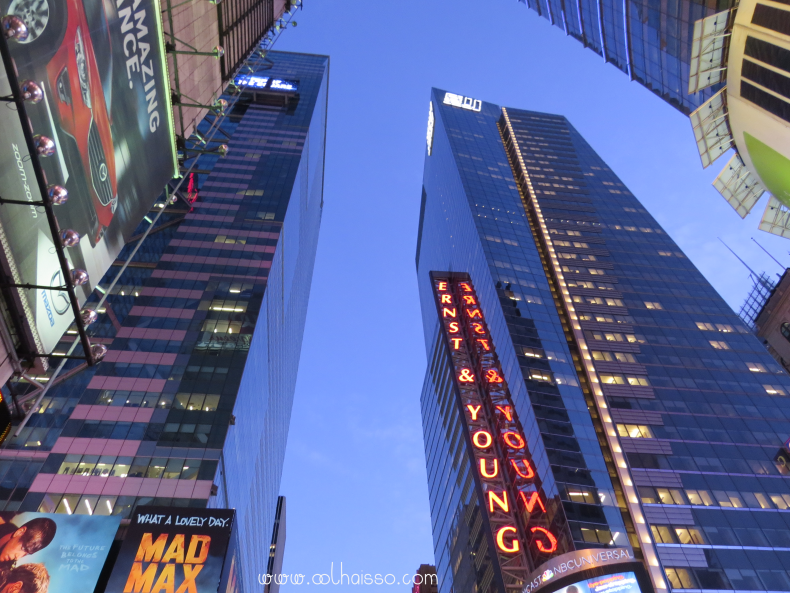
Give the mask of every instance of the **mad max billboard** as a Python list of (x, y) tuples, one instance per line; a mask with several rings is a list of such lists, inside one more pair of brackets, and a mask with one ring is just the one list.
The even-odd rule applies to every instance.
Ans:
[(235, 511), (224, 509), (201, 509), (141, 506), (136, 508), (104, 593), (212, 593), (233, 591), (237, 578), (238, 563), (234, 561), (233, 530)]

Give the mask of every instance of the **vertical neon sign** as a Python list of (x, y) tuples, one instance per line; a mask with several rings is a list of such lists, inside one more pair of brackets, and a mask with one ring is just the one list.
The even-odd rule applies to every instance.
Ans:
[(511, 567), (511, 575), (520, 572), (516, 565), (523, 564), (526, 570), (530, 570), (529, 556), (535, 553), (549, 555), (558, 549), (557, 537), (549, 528), (544, 499), (522, 428), (517, 416), (484, 316), (471, 281), (433, 273), (432, 279), (437, 308), (451, 356), (456, 384), (460, 394), (475, 466), (482, 485), (481, 507), (486, 510), (501, 567)]

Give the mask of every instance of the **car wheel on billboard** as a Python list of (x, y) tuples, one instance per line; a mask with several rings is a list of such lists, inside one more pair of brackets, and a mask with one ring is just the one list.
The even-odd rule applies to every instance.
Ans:
[(67, 13), (63, 0), (12, 0), (5, 12), (20, 17), (27, 25), (29, 32), (28, 38), (19, 44), (25, 47), (32, 60), (37, 61), (41, 60), (48, 61), (49, 57), (55, 53), (60, 46), (67, 27)]

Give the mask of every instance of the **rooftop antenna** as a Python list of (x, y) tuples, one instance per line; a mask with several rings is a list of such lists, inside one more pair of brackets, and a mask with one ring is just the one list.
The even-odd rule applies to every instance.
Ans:
[(785, 269), (786, 267), (784, 266), (771, 254), (758, 242), (752, 237), (751, 240), (753, 241), (767, 254), (782, 268)]
[(741, 259), (719, 236), (718, 238), (722, 243), (749, 271), (755, 278), (759, 278), (759, 275), (754, 272), (743, 259)]

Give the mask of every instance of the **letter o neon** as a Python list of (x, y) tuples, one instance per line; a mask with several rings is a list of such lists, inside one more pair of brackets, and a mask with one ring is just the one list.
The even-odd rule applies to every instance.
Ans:
[[(488, 432), (484, 430), (481, 430), (474, 433), (472, 439), (475, 446), (480, 449), (485, 449), (490, 447), (493, 441), (492, 435)], [(485, 442), (481, 445), (481, 436)]]
[(496, 542), (499, 549), (507, 553), (515, 553), (519, 552), (520, 548), (519, 540), (514, 537), (511, 541), (509, 546), (505, 543), (504, 538), (506, 532), (516, 533), (516, 528), (512, 526), (505, 526), (498, 530), (496, 536)]
[(537, 547), (540, 552), (547, 553), (551, 553), (557, 550), (557, 540), (554, 535), (547, 530), (541, 527), (533, 527), (530, 532), (534, 533), (540, 531), (549, 541), (549, 547), (546, 547), (542, 541), (537, 538), (535, 542)]
[[(520, 434), (510, 431), (503, 434), (503, 439), (508, 446), (515, 449), (522, 449), (526, 446), (524, 438)], [(516, 441), (515, 445), (512, 441), (514, 440)]]

